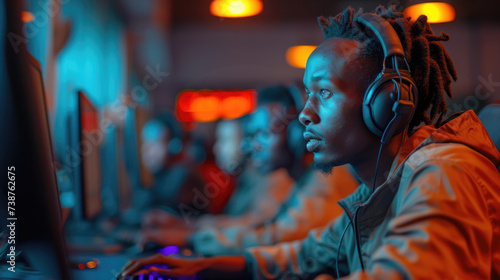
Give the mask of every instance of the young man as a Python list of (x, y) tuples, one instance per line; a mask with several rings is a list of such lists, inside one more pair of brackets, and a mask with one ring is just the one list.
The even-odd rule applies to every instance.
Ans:
[[(333, 166), (349, 163), (362, 182), (357, 191), (340, 203), (346, 212), (321, 232), (315, 231), (301, 241), (251, 249), (245, 256), (237, 256), (190, 260), (181, 260), (158, 255), (145, 259), (132, 261), (124, 267), (124, 274), (141, 273), (140, 268), (147, 263), (166, 263), (171, 269), (159, 271), (168, 275), (181, 275), (207, 270), (220, 274), (247, 270), (257, 279), (310, 279), (319, 274), (344, 276), (348, 279), (500, 279), (500, 175), (495, 168), (500, 163), (500, 155), (475, 114), (470, 110), (443, 124), (439, 124), (439, 114), (446, 112), (445, 91), (450, 95), (450, 77), (456, 78), (453, 64), (440, 41), (448, 40), (448, 35), (437, 36), (433, 34), (425, 16), (411, 20), (391, 10), (380, 8), (375, 11), (397, 32), (419, 94), (404, 102), (398, 102), (391, 110), (403, 114), (409, 103), (417, 103), (413, 116), (403, 131), (383, 140), (387, 143), (381, 147), (381, 138), (372, 133), (363, 117), (363, 101), (367, 88), (381, 70), (383, 56), (379, 39), (354, 17), (354, 9), (348, 8), (341, 14), (331, 19), (319, 18), (326, 39), (309, 57), (303, 81), (310, 97), (299, 119), (306, 127), (305, 138), (309, 140), (307, 146), (313, 152), (316, 166), (326, 171)], [(403, 85), (394, 78), (394, 93), (412, 88), (408, 85)], [(393, 67), (396, 73), (399, 63), (395, 62)]]

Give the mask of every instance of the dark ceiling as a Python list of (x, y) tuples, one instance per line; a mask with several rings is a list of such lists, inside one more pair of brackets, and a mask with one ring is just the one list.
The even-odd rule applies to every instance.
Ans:
[[(392, 0), (384, 1), (352, 0), (348, 1), (318, 0), (263, 0), (264, 4), (264, 9), (262, 13), (254, 17), (250, 17), (245, 20), (252, 21), (276, 21), (307, 20), (314, 19), (320, 15), (334, 15), (338, 13), (348, 6), (355, 8), (363, 7), (366, 11), (370, 11), (380, 4), (386, 5), (390, 4), (396, 4), (399, 9), (424, 1), (408, 0)], [(455, 7), (457, 14), (457, 19), (467, 21), (500, 21), (500, 1), (496, 0), (460, 0), (456, 1), (441, 1), (450, 3)], [(208, 23), (222, 20), (209, 14), (209, 6), (212, 0), (173, 0), (173, 23), (196, 22), (204, 22)], [(231, 21), (235, 19), (223, 19)]]

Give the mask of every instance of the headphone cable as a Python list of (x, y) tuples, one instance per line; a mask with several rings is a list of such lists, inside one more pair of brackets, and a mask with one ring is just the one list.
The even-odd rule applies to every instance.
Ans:
[[(357, 253), (358, 251), (358, 256), (360, 263), (362, 271), (364, 271), (364, 263), (363, 263), (361, 250), (358, 231), (356, 224), (353, 225), (353, 230), (355, 234)], [(354, 217), (355, 222), (357, 218), (358, 209), (359, 211), (359, 205), (355, 212)]]
[(337, 279), (341, 278), (340, 277), (339, 274), (338, 262), (340, 250), (341, 245), (345, 234), (348, 228), (352, 223), (352, 219), (349, 219), (349, 223), (348, 224), (343, 231), (342, 235), (341, 236), (337, 250), (336, 259), (336, 271)]
[(379, 162), (381, 155), (382, 150), (384, 143), (381, 143), (380, 146), (377, 158), (376, 167), (373, 180), (372, 187), (372, 193), (374, 192), (376, 184), (377, 173), (378, 173)]

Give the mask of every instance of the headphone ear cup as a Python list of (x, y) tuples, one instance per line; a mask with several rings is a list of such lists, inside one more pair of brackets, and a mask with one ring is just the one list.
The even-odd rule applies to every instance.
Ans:
[(367, 89), (363, 103), (363, 118), (366, 125), (371, 132), (378, 136), (382, 136), (383, 133), (386, 127), (393, 117), (392, 106), (396, 100), (391, 98), (391, 94), (396, 90), (391, 80), (384, 77), (382, 77), (374, 81)]
[(287, 127), (287, 145), (290, 152), (294, 155), (295, 159), (299, 159), (303, 157), (306, 147), (306, 142), (303, 136), (304, 131), (304, 127), (297, 118), (289, 123)]
[[(413, 81), (404, 76), (402, 78), (402, 85), (399, 85), (399, 75), (392, 73), (384, 73), (381, 77), (373, 82), (367, 89), (363, 103), (363, 119), (368, 129), (377, 136), (381, 137), (389, 124), (395, 116), (393, 109), (394, 104), (400, 100), (409, 102), (416, 104), (415, 96), (416, 92), (416, 88)], [(401, 120), (397, 120), (398, 125), (395, 129), (395, 135), (399, 134), (406, 127), (407, 127), (413, 116), (414, 110), (411, 111), (404, 114), (398, 114), (396, 118), (402, 118)], [(400, 93), (400, 97), (398, 100), (398, 87)]]

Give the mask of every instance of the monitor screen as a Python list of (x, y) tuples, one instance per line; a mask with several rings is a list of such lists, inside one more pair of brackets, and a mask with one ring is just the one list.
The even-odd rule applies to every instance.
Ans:
[(142, 139), (141, 135), (143, 127), (147, 123), (150, 118), (149, 115), (149, 111), (145, 108), (136, 106), (133, 111), (135, 138), (136, 136), (136, 146), (138, 163), (138, 167), (139, 181), (141, 186), (145, 188), (151, 188), (154, 184), (154, 178), (153, 174), (146, 169), (142, 161), (141, 149), (142, 143)]
[(95, 107), (83, 91), (78, 91), (78, 131), (79, 137), (78, 137), (81, 159), (81, 164), (80, 168), (81, 176), (79, 195), (81, 199), (81, 211), (84, 219), (92, 219), (98, 216), (102, 212), (101, 189), (102, 182), (101, 177), (100, 149), (99, 142), (100, 139), (98, 125), (98, 112)]

